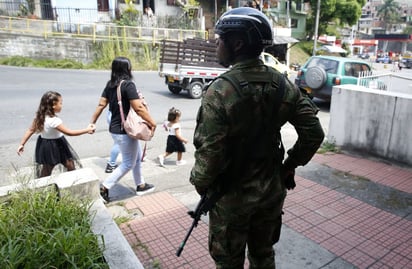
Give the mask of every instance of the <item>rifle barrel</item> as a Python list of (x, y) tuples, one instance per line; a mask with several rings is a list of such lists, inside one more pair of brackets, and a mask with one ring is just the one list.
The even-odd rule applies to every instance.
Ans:
[(192, 232), (194, 228), (195, 227), (197, 226), (199, 219), (196, 219), (196, 217), (193, 221), (191, 226), (184, 239), (180, 245), (176, 253), (176, 256), (179, 257), (183, 251), (185, 245)]

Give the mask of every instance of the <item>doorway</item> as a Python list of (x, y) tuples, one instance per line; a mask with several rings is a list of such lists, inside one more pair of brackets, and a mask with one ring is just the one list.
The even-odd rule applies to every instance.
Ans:
[(53, 9), (51, 5), (51, 0), (42, 0), (41, 3), (41, 18), (44, 20), (53, 20), (54, 18), (53, 13)]
[(109, 11), (109, 5), (108, 0), (99, 0), (97, 1), (98, 7), (98, 11), (102, 11), (104, 12)]
[(142, 5), (143, 11), (142, 9), (143, 14), (147, 15), (147, 9), (149, 6), (152, 11), (154, 15), (155, 11), (155, 8), (154, 1), (148, 0), (143, 0), (143, 7)]

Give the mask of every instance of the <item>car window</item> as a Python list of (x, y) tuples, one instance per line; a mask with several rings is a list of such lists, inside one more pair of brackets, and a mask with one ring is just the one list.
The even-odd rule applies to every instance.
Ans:
[(370, 72), (371, 71), (370, 67), (366, 64), (362, 64), (361, 67), (362, 71), (364, 72), (367, 71), (365, 72)]
[(344, 71), (345, 69), (344, 74), (346, 76), (355, 76), (355, 70), (353, 64), (349, 62), (348, 62), (344, 64)]
[(337, 73), (338, 63), (339, 65), (338, 61), (333, 60), (329, 59), (317, 58), (312, 58), (312, 59), (308, 64), (307, 68), (313, 67), (316, 66), (320, 67), (326, 71), (328, 73), (335, 74)]
[(267, 55), (264, 55), (265, 59), (265, 62), (269, 65), (277, 65), (277, 62), (271, 57)]
[(344, 75), (346, 76), (359, 77), (361, 73), (362, 72), (366, 71), (370, 71), (370, 69), (368, 65), (362, 63), (346, 62), (344, 65)]

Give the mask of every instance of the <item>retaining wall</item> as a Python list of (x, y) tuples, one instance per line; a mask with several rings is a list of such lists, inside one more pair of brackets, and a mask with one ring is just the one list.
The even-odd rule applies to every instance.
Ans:
[(362, 88), (355, 85), (343, 85), (338, 87), (333, 87), (330, 109), (330, 120), (328, 134), (328, 141), (334, 143), (342, 148), (366, 153), (412, 166), (412, 95), (403, 93), (382, 91)]
[(93, 53), (92, 48), (93, 44), (91, 40), (87, 40), (70, 38), (52, 38), (48, 37), (47, 39), (36, 36), (6, 33), (2, 32), (0, 35), (0, 57), (21, 56), (36, 59), (69, 59), (84, 63), (84, 64), (91, 63), (93, 59)]

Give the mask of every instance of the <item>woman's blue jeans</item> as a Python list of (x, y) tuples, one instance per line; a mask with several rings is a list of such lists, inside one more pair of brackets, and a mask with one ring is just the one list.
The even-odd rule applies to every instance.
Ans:
[(141, 172), (141, 163), (142, 151), (140, 145), (139, 140), (134, 139), (130, 138), (127, 134), (111, 134), (116, 144), (119, 145), (120, 151), (122, 155), (122, 161), (119, 167), (117, 167), (103, 183), (103, 186), (109, 189), (114, 186), (117, 182), (131, 170), (136, 186), (138, 186), (144, 183), (144, 179)]
[[(109, 161), (108, 162), (111, 166), (115, 166), (117, 163), (116, 161), (120, 151), (119, 146), (116, 142), (115, 138), (113, 136), (116, 134), (111, 134), (113, 139), (113, 144), (110, 153)], [(106, 120), (109, 126), (110, 126), (111, 118), (112, 114), (110, 110), (109, 109), (106, 115)]]
[(117, 163), (117, 159), (120, 152), (119, 145), (114, 141), (116, 141), (114, 137), (113, 136), (116, 134), (111, 134), (112, 136), (113, 140), (113, 144), (111, 149), (110, 151), (110, 155), (108, 163), (112, 166), (115, 166)]

